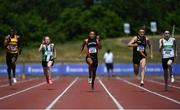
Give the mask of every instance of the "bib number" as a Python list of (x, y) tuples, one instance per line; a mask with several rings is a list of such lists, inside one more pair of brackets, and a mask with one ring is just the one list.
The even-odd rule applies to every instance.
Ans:
[(91, 47), (90, 49), (89, 47), (89, 53), (97, 53), (97, 49), (95, 47)]
[(46, 50), (45, 55), (52, 55), (52, 52), (48, 51), (47, 52)]
[(144, 49), (144, 46), (138, 46), (137, 49), (137, 51), (144, 51), (145, 47)]
[(10, 45), (9, 48), (12, 52), (13, 51), (17, 50), (17, 46), (15, 45)]
[(164, 54), (169, 54), (167, 55), (171, 54), (171, 51), (173, 50), (169, 49), (164, 49)]

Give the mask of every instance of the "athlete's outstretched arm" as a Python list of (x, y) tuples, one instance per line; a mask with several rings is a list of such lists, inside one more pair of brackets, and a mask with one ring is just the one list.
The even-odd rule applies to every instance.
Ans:
[(80, 57), (82, 55), (82, 51), (83, 51), (87, 41), (87, 39), (85, 39), (82, 44), (80, 50)]
[(153, 48), (151, 43), (149, 39), (147, 37), (146, 40), (148, 46), (150, 50), (150, 53), (151, 57), (150, 55), (151, 59), (153, 59)]
[(137, 47), (137, 43), (134, 42), (137, 40), (137, 37), (133, 37), (128, 44), (128, 47)]

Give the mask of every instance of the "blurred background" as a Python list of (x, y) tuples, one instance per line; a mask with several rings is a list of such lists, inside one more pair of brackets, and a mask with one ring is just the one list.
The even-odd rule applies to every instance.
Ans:
[[(158, 41), (162, 36), (162, 32), (167, 29), (173, 32), (173, 37), (177, 38), (177, 45), (179, 48), (180, 42), (180, 0), (0, 0), (0, 46), (1, 44), (0, 53), (0, 62), (5, 64), (5, 50), (3, 47), (4, 36), (8, 35), (10, 29), (15, 28), (23, 40), (23, 46), (22, 55), (18, 58), (18, 62), (41, 62), (41, 53), (38, 52), (38, 48), (41, 42), (43, 37), (46, 35), (50, 36), (55, 44), (57, 49), (57, 62), (64, 63), (77, 63), (84, 62), (84, 58), (85, 54), (82, 58), (78, 58), (79, 54), (80, 47), (83, 39), (87, 38), (87, 35), (90, 30), (96, 30), (101, 39), (103, 47), (99, 54), (99, 59), (100, 63), (104, 63), (102, 58), (104, 53), (107, 49), (111, 49), (114, 54), (115, 63), (131, 63), (132, 55), (132, 49), (127, 47), (127, 43), (136, 33), (139, 28), (145, 28), (147, 37), (149, 37), (152, 43), (154, 52), (154, 58), (152, 61), (148, 56), (148, 62), (153, 63), (161, 63), (161, 55), (158, 51)], [(179, 55), (175, 63), (180, 63)], [(126, 33), (125, 29), (129, 30)], [(154, 25), (155, 30), (152, 29)], [(179, 49), (178, 51), (180, 56)]]

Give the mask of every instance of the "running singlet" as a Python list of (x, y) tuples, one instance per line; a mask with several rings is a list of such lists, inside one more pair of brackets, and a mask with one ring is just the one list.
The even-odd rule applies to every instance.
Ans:
[(98, 51), (97, 44), (98, 46), (96, 39), (88, 39), (87, 46), (87, 54), (91, 56), (97, 56)]
[(162, 43), (162, 47), (163, 45), (162, 50), (162, 57), (165, 58), (169, 58), (174, 57), (174, 42), (175, 38), (170, 38), (167, 40), (166, 41), (163, 37)]
[(46, 61), (46, 62), (50, 61), (54, 59), (53, 56), (54, 58), (54, 44), (52, 43), (50, 44), (46, 45), (48, 44), (43, 44), (42, 47), (42, 61)]
[(9, 42), (7, 46), (7, 52), (12, 53), (18, 53), (18, 39), (16, 35), (15, 34), (14, 38), (9, 37)]
[(146, 56), (146, 37), (140, 38), (141, 37), (137, 37), (137, 41), (135, 43), (139, 44), (138, 45), (138, 46), (133, 48), (133, 56), (142, 56), (141, 53), (141, 52), (145, 54)]

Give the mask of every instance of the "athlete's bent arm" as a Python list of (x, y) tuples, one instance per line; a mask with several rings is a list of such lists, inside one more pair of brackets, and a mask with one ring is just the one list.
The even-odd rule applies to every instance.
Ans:
[(160, 39), (159, 42), (159, 51), (162, 52), (162, 46), (163, 48), (162, 43), (162, 39)]
[(179, 56), (178, 55), (177, 51), (176, 40), (174, 40), (174, 49), (175, 57)]
[(137, 43), (134, 42), (137, 40), (137, 37), (133, 37), (129, 43), (128, 42), (128, 47), (137, 47)]
[(4, 40), (4, 47), (7, 47), (9, 41), (9, 37), (7, 35)]
[(148, 46), (150, 50), (151, 59), (153, 59), (153, 50), (152, 45), (149, 39), (147, 37), (146, 40)]
[(100, 41), (99, 36), (97, 36), (97, 40), (98, 48), (101, 49), (102, 49), (102, 46)]
[(56, 55), (56, 48), (54, 46), (53, 56), (54, 54), (54, 58), (55, 60), (57, 56)]
[(41, 44), (38, 50), (40, 53), (42, 50), (42, 44)]
[(85, 39), (81, 46), (80, 51), (80, 57), (82, 53), (82, 51), (83, 51), (87, 41), (86, 40), (88, 39)]
[(18, 45), (19, 55), (21, 54), (22, 50), (22, 46), (21, 42), (22, 44), (20, 36), (17, 36), (18, 41)]

